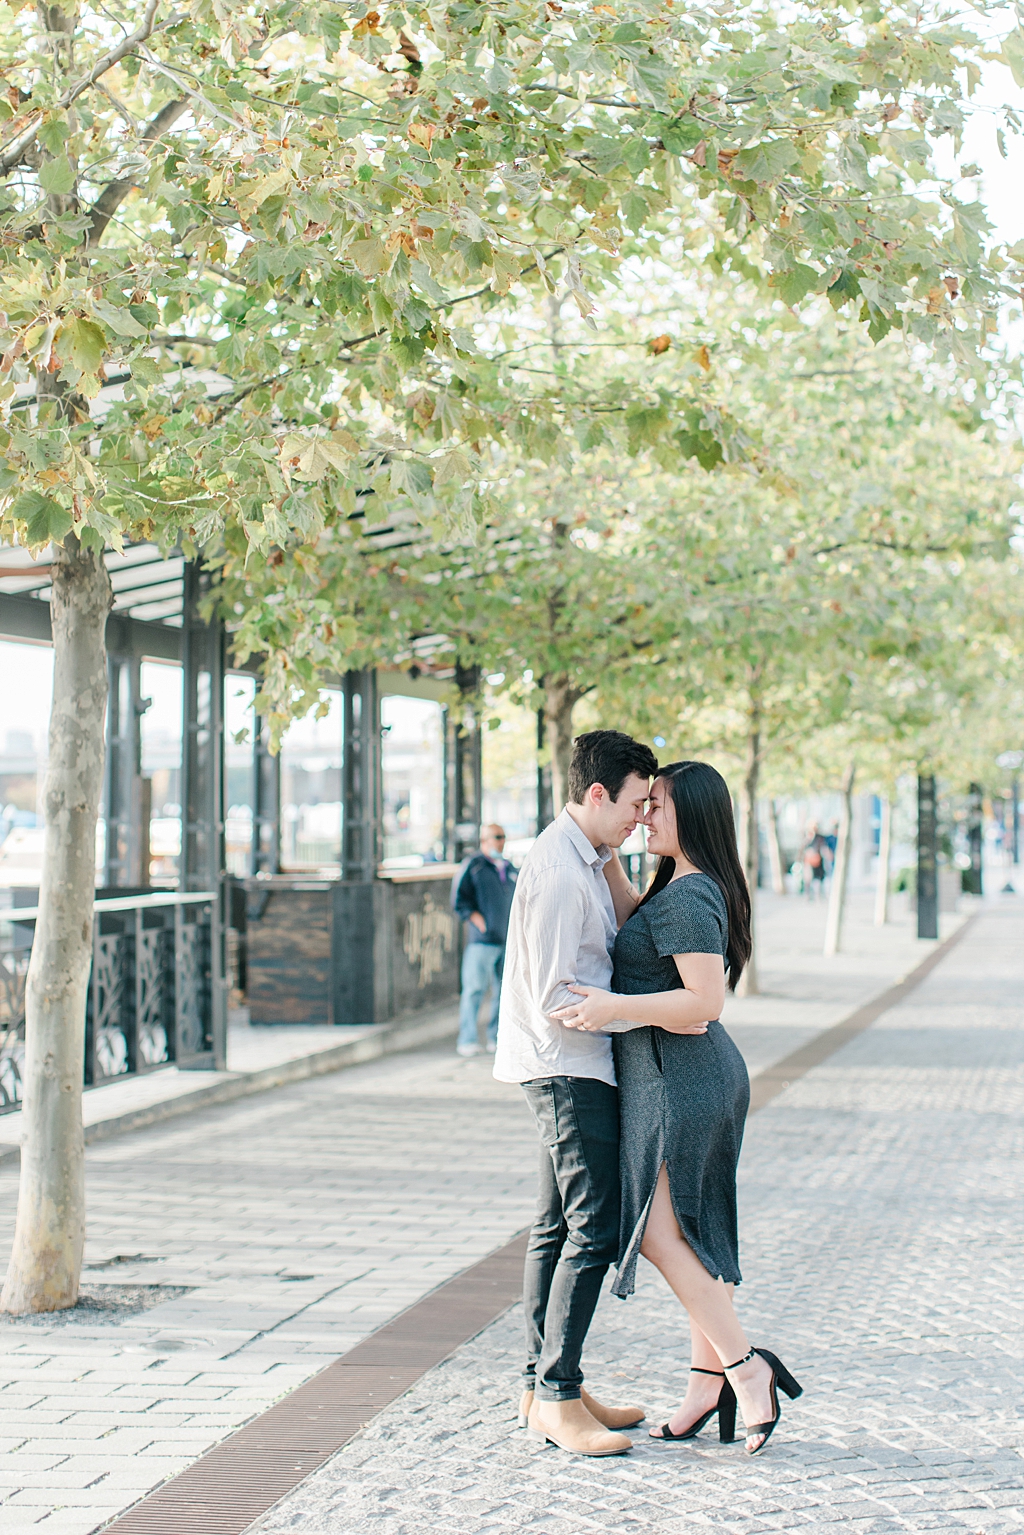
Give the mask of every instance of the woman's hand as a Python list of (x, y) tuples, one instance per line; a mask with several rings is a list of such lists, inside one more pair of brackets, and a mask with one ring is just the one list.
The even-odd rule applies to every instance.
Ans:
[(551, 1015), (567, 1027), (589, 1031), (599, 1031), (618, 1016), (617, 1004), (620, 1000), (615, 994), (593, 986), (570, 985), (566, 988), (584, 999), (576, 1005), (557, 1010)]

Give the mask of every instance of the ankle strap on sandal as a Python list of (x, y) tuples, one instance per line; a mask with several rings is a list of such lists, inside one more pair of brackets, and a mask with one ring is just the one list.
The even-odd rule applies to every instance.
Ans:
[(756, 1347), (751, 1347), (747, 1353), (743, 1357), (732, 1364), (724, 1366), (725, 1371), (733, 1370), (738, 1368), (751, 1360), (756, 1355), (757, 1351)]
[(690, 1373), (701, 1373), (709, 1376), (722, 1377), (724, 1378), (724, 1371), (709, 1370), (698, 1367), (690, 1367)]

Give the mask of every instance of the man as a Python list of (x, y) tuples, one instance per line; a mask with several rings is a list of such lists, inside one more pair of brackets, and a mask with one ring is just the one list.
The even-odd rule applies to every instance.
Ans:
[(494, 1075), (500, 1081), (522, 1083), (542, 1140), (538, 1213), (530, 1235), (524, 1278), (527, 1356), (520, 1416), (534, 1435), (584, 1455), (615, 1455), (631, 1448), (631, 1440), (616, 1430), (642, 1421), (643, 1408), (607, 1408), (585, 1393), (579, 1361), (607, 1268), (617, 1255), (619, 1231), (618, 1102), (610, 1037), (568, 1029), (550, 1015), (575, 1001), (572, 982), (608, 988), (613, 973), (610, 955), (619, 922), (604, 867), (642, 818), (656, 761), (648, 747), (619, 732), (600, 729), (577, 738), (568, 773), (569, 803), (538, 838), (521, 868), (511, 911)]
[(456, 883), (453, 904), (458, 915), (468, 926), (461, 971), (460, 1025), (456, 1052), (462, 1057), (475, 1056), (479, 1051), (478, 1018), (481, 1001), (487, 989), (491, 988), (491, 1006), (487, 1029), (487, 1050), (493, 1054), (497, 1036), (501, 980), (510, 911), (517, 873), (503, 855), (506, 834), (498, 824), (482, 827), (479, 852), (471, 858)]

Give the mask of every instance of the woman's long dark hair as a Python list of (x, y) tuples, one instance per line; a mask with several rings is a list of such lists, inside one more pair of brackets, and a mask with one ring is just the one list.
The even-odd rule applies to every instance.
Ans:
[[(674, 805), (679, 845), (688, 860), (699, 870), (715, 880), (725, 900), (728, 917), (727, 966), (729, 988), (734, 991), (752, 950), (750, 896), (738, 853), (731, 797), (724, 778), (709, 764), (695, 761), (680, 761), (660, 768), (657, 777), (667, 782)], [(654, 877), (640, 904), (644, 904), (666, 887), (675, 874), (675, 858), (662, 855)]]

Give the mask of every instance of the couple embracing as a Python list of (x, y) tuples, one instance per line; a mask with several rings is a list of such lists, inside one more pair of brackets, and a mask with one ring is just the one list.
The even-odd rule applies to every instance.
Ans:
[[(733, 990), (750, 953), (750, 900), (737, 852), (730, 794), (722, 777), (708, 764), (682, 761), (660, 769), (649, 747), (618, 731), (600, 730), (577, 738), (568, 774), (568, 804), (538, 838), (523, 864), (511, 909), (494, 1075), (523, 1085), (541, 1140), (539, 1200), (525, 1267), (526, 1363), (520, 1420), (533, 1437), (590, 1457), (617, 1454), (633, 1447), (623, 1430), (644, 1420), (644, 1408), (601, 1404), (584, 1389), (580, 1357), (606, 1271), (616, 1263), (615, 1295), (631, 1295), (639, 1253), (657, 1266), (690, 1317), (691, 1384), (676, 1413), (650, 1436), (672, 1442), (692, 1439), (717, 1414), (720, 1439), (732, 1442), (738, 1404), (750, 1455), (762, 1451), (779, 1418), (778, 1389), (796, 1397), (801, 1389), (773, 1353), (750, 1345), (733, 1307), (732, 1290), (739, 1280), (735, 1173), (750, 1094), (745, 1064), (719, 1020), (727, 982)], [(645, 896), (636, 894), (614, 852), (642, 821), (659, 868)]]

